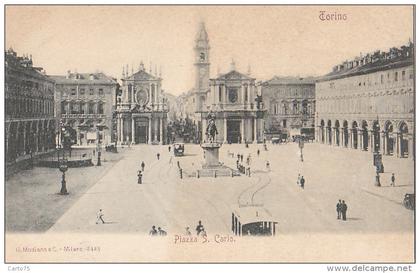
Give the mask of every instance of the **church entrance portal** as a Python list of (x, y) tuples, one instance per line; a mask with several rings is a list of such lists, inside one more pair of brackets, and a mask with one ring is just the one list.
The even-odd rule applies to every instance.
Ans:
[(240, 131), (241, 121), (239, 120), (227, 120), (227, 139), (228, 143), (240, 143), (241, 141), (241, 136)]
[(143, 143), (148, 143), (148, 121), (146, 120), (138, 120), (136, 123), (135, 142), (136, 144)]

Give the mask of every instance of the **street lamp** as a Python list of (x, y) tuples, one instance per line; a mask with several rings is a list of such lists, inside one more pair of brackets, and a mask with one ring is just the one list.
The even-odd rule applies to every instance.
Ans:
[(304, 142), (302, 138), (303, 137), (299, 137), (299, 143), (298, 143), (300, 150), (300, 157), (302, 162), (304, 161), (303, 158), (303, 154)]
[(96, 146), (97, 150), (97, 166), (101, 166), (101, 147), (99, 134), (99, 130), (101, 126), (101, 124), (97, 124), (96, 127), (96, 140), (97, 148)]
[(61, 159), (63, 160), (59, 161), (59, 169), (62, 173), (61, 187), (60, 194), (61, 195), (68, 195), (68, 193), (66, 187), (65, 173), (68, 169), (68, 163), (66, 159)]

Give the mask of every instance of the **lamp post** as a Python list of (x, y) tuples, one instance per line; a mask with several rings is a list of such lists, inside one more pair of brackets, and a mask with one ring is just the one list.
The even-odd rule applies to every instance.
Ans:
[(59, 169), (62, 173), (61, 187), (60, 194), (61, 195), (68, 195), (68, 193), (66, 187), (65, 173), (68, 169), (68, 164), (66, 159), (61, 159), (63, 160), (59, 161)]
[(101, 126), (102, 125), (98, 124), (96, 126), (96, 140), (97, 148), (96, 146), (97, 152), (97, 166), (101, 166), (101, 149), (99, 130)]
[(304, 161), (303, 158), (303, 154), (304, 142), (302, 138), (303, 137), (299, 137), (299, 142), (300, 154), (300, 158), (302, 162)]

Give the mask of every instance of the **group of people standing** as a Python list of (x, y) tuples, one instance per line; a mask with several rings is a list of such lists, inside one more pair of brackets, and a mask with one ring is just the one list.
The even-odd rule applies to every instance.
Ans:
[(160, 228), (162, 227), (158, 227), (157, 231), (156, 228), (153, 224), (152, 228), (149, 233), (150, 236), (166, 236), (167, 234), (167, 232), (162, 229)]
[(337, 216), (337, 220), (342, 219), (344, 221), (348, 220), (347, 219), (346, 215), (347, 211), (348, 208), (346, 202), (345, 204), (345, 200), (339, 200), (337, 204), (336, 205)]

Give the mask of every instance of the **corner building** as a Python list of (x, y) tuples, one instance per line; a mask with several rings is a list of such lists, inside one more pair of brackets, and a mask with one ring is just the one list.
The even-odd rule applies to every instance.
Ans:
[(9, 166), (33, 156), (55, 150), (56, 120), (54, 114), (54, 81), (46, 75), (42, 68), (33, 66), (32, 57), (24, 56), (17, 56), (17, 53), (10, 48), (5, 54), (5, 151), (6, 173), (9, 172)]
[(55, 100), (57, 117), (65, 124), (71, 126), (76, 132), (76, 144), (82, 146), (97, 144), (98, 138), (100, 143), (108, 144), (115, 141), (112, 133), (114, 129), (113, 118), (113, 112), (115, 109), (115, 103), (118, 84), (114, 79), (102, 73), (80, 73), (68, 71), (66, 76), (51, 76), (56, 82)]
[(281, 77), (276, 76), (262, 84), (262, 99), (267, 108), (268, 112), (265, 121), (265, 131), (267, 136), (272, 136), (281, 133), (287, 133), (287, 135), (296, 134), (300, 134), (300, 129), (307, 128), (314, 130), (315, 118), (315, 78)]
[(414, 46), (411, 42), (406, 46), (399, 48), (392, 48), (387, 52), (377, 51), (373, 53), (358, 57), (351, 61), (347, 61), (334, 67), (333, 71), (317, 81), (316, 86), (316, 101), (317, 105), (316, 120), (317, 132), (316, 136), (319, 143), (363, 151), (380, 152), (384, 155), (393, 156), (401, 158), (414, 158)]

